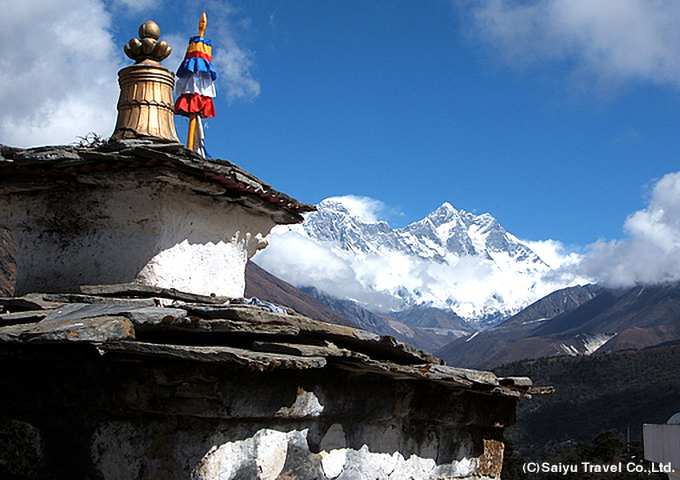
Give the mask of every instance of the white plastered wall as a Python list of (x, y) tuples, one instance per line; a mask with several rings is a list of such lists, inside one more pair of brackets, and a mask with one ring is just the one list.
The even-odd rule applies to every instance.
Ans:
[(89, 185), (70, 183), (40, 191), (16, 191), (0, 197), (0, 227), (9, 229), (19, 245), (16, 295), (32, 292), (77, 292), (80, 285), (110, 284), (134, 282), (202, 294), (235, 297), (243, 296), (245, 285), (245, 264), (257, 251), (266, 246), (268, 234), (275, 223), (270, 216), (222, 196), (206, 195), (162, 182), (137, 181), (132, 173), (105, 184)]

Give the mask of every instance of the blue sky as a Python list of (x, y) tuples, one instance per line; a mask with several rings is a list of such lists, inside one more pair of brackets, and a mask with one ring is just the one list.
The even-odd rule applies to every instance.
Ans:
[[(68, 143), (92, 130), (103, 136), (112, 134), (117, 94), (116, 71), (129, 63), (121, 49), (146, 19), (155, 19), (175, 53), (163, 64), (176, 70), (204, 7), (209, 15), (206, 36), (213, 40), (218, 79), (217, 118), (208, 121), (207, 146), (213, 156), (230, 160), (298, 199), (313, 204), (333, 195), (367, 196), (384, 203), (383, 217), (397, 227), (420, 219), (446, 201), (463, 210), (494, 215), (506, 229), (525, 240), (556, 240), (578, 250), (599, 240), (623, 239), (626, 217), (646, 207), (655, 182), (678, 169), (680, 110), (680, 5), (670, 1), (629, 0), (459, 1), (431, 0), (245, 0), (193, 2), (69, 0), (12, 2), (0, 0), (5, 15), (0, 21), (0, 97), (0, 143), (18, 145)], [(178, 132), (184, 141), (187, 122), (177, 117)]]

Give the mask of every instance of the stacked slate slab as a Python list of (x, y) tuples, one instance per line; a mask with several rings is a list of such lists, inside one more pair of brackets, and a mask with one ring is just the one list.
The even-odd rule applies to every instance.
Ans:
[(69, 478), (235, 478), (302, 479), (361, 478), (498, 478), (502, 456), (502, 430), (514, 422), (516, 401), (534, 393), (527, 378), (497, 378), (494, 374), (445, 366), (440, 359), (392, 339), (347, 327), (312, 320), (284, 307), (242, 298), (228, 299), (135, 284), (83, 286), (80, 293), (34, 294), (0, 299), (0, 405), (0, 438), (13, 439), (0, 454), (0, 475), (14, 475), (18, 478), (54, 478), (55, 472), (70, 471)]

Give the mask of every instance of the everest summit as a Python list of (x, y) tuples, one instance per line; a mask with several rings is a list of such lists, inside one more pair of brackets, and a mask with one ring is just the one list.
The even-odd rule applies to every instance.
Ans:
[(491, 214), (478, 215), (455, 209), (450, 203), (445, 203), (421, 220), (399, 229), (394, 229), (374, 216), (370, 198), (350, 197), (331, 197), (319, 203), (317, 211), (307, 215), (302, 225), (277, 229), (271, 236), (269, 248), (256, 256), (255, 261), (270, 272), (297, 286), (310, 286), (339, 298), (354, 300), (366, 309), (376, 312), (397, 312), (419, 306), (449, 310), (478, 329), (488, 327), (557, 289), (575, 283), (573, 278), (558, 278), (552, 267), (523, 242), (505, 230)]

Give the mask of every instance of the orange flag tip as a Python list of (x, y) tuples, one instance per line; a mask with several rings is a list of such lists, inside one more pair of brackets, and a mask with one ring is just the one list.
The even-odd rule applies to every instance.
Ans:
[(199, 36), (203, 37), (206, 29), (207, 27), (207, 17), (206, 12), (203, 12), (199, 24)]

